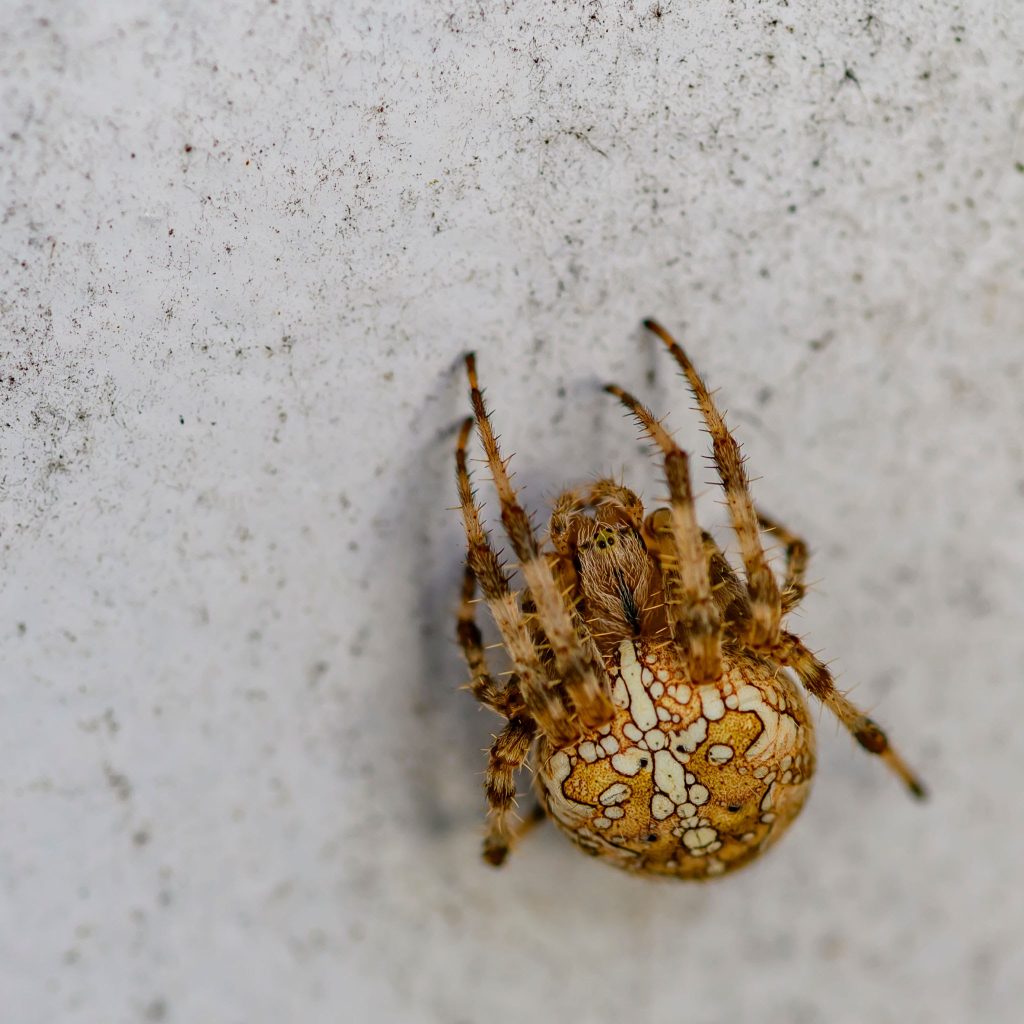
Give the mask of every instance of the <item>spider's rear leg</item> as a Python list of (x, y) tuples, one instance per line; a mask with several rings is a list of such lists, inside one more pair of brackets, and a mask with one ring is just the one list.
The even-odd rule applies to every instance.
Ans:
[(784, 546), (786, 571), (781, 592), (782, 610), (784, 614), (800, 603), (806, 592), (805, 576), (809, 557), (808, 546), (803, 539), (778, 522), (758, 510), (758, 520), (762, 529), (776, 538)]
[(794, 634), (783, 632), (777, 650), (771, 655), (775, 660), (793, 670), (807, 690), (824, 703), (856, 740), (861, 747), (871, 753), (879, 756), (902, 781), (916, 798), (923, 799), (927, 794), (924, 785), (903, 759), (890, 744), (883, 730), (836, 688), (829, 669)]
[(503, 865), (512, 849), (539, 824), (547, 819), (547, 814), (543, 806), (535, 801), (526, 815), (507, 822), (505, 832), (500, 836), (492, 833), (490, 828), (484, 840), (482, 856), (492, 866), (498, 867)]
[(746, 573), (751, 609), (746, 641), (754, 649), (769, 649), (778, 641), (782, 609), (781, 594), (761, 544), (757, 516), (749, 490), (749, 485), (738, 443), (733, 437), (702, 379), (682, 348), (660, 324), (650, 319), (644, 321), (644, 326), (660, 337), (666, 345), (685, 375), (702, 414), (712, 440), (713, 456), (725, 493)]
[(716, 681), (721, 675), (721, 614), (713, 597), (701, 528), (697, 521), (690, 480), (688, 458), (660, 423), (636, 398), (616, 385), (608, 385), (605, 390), (619, 398), (662, 450), (670, 497), (669, 518), (663, 529), (658, 529), (656, 512), (648, 521), (658, 534), (656, 548), (663, 575), (667, 605), (674, 635), (684, 648), (690, 674), (696, 682)]
[[(527, 514), (519, 503), (500, 452), (479, 385), (474, 356), (470, 354), (465, 357), (471, 397), (478, 430), (499, 497), (503, 525), (517, 557), (532, 600), (536, 608), (536, 618), (553, 655), (555, 673), (571, 703), (574, 715), (584, 730), (596, 729), (610, 722), (614, 712), (606, 674), (592, 643), (581, 643), (571, 613), (546, 556), (541, 551)], [(550, 737), (561, 745), (579, 736), (578, 727), (568, 733), (563, 728)], [(549, 685), (548, 700), (559, 706), (561, 699)], [(546, 723), (538, 719), (543, 729)]]
[[(502, 731), (496, 736), (490, 749), (485, 788), (490, 814), (483, 846), (483, 858), (496, 867), (504, 863), (513, 842), (523, 830), (523, 822), (517, 830), (510, 821), (515, 804), (516, 791), (515, 776), (526, 762), (536, 731), (536, 723), (526, 715), (516, 715), (510, 719)], [(525, 822), (532, 823), (532, 815)]]

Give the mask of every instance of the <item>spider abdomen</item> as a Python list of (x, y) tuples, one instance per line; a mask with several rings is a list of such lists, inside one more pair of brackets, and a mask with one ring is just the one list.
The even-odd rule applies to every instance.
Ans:
[(538, 787), (550, 817), (582, 848), (626, 870), (698, 879), (719, 875), (745, 864), (781, 835), (803, 807), (814, 766), (814, 733), (801, 693), (784, 673), (752, 655), (723, 650), (723, 674), (717, 682), (693, 685), (672, 648), (626, 639), (608, 661), (615, 715), (611, 723), (575, 744), (557, 749), (542, 738), (538, 751)]

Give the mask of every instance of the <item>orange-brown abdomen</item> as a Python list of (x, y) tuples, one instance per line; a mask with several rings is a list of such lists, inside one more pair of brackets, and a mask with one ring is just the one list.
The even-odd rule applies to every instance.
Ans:
[(814, 767), (814, 732), (802, 695), (783, 671), (751, 655), (724, 649), (723, 674), (717, 683), (693, 685), (670, 645), (653, 649), (641, 641), (623, 640), (608, 664), (616, 715), (610, 724), (571, 746), (556, 748), (543, 739), (538, 750), (538, 788), (551, 818), (583, 849), (627, 870), (697, 879), (716, 876), (745, 864), (781, 835), (802, 808)]

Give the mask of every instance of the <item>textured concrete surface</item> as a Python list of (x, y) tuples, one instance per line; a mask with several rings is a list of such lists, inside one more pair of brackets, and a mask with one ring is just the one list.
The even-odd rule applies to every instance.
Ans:
[[(1012, 1022), (1024, 998), (1024, 888), (1020, 885), (1024, 622), (1024, 22), (1015, 3), (460, 3), (381, 4), (6, 3), (0, 16), (0, 426), (0, 904), (0, 1001), (4, 1023), (382, 1021), (421, 1024), (534, 1021)], [(810, 538), (817, 586), (796, 622), (932, 783), (933, 801), (918, 807), (824, 718), (818, 784), (803, 819), (763, 864), (708, 888), (656, 885), (616, 874), (542, 829), (497, 873), (478, 862), (483, 748), (496, 721), (472, 708), (450, 632), (462, 550), (451, 474), (451, 427), (467, 408), (456, 356), (473, 344), (526, 497), (540, 513), (560, 484), (612, 468), (653, 497), (661, 492), (634, 430), (595, 385), (611, 377), (643, 394), (693, 449), (705, 446), (682, 386), (637, 324), (653, 313), (679, 331), (727, 406), (749, 456), (761, 502)], [(723, 525), (710, 487), (702, 515)]]

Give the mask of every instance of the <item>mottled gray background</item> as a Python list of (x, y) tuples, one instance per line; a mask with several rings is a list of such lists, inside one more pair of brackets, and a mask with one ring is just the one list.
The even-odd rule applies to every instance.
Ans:
[[(0, 426), (0, 660), (0, 1004), (5, 1024), (154, 1021), (465, 1024), (560, 1020), (794, 1024), (1015, 1021), (1024, 995), (1021, 774), (1024, 763), (1024, 224), (1024, 15), (1016, 2), (615, 2), (223, 3), (4, 3), (0, 20)], [(472, 344), (527, 498), (540, 515), (560, 484), (614, 469), (654, 499), (662, 492), (633, 427), (596, 385), (609, 377), (639, 391), (697, 451), (707, 442), (667, 361), (637, 326), (654, 314), (679, 332), (725, 404), (749, 455), (759, 500), (812, 541), (815, 588), (795, 622), (932, 783), (934, 800), (920, 807), (822, 718), (820, 777), (807, 812), (781, 846), (750, 871), (705, 888), (655, 884), (613, 872), (542, 829), (497, 873), (479, 862), (482, 750), (498, 720), (473, 708), (451, 633), (461, 551), (451, 467), (451, 427), (467, 409), (456, 356)], [(721, 525), (722, 511), (707, 486), (701, 514)]]

